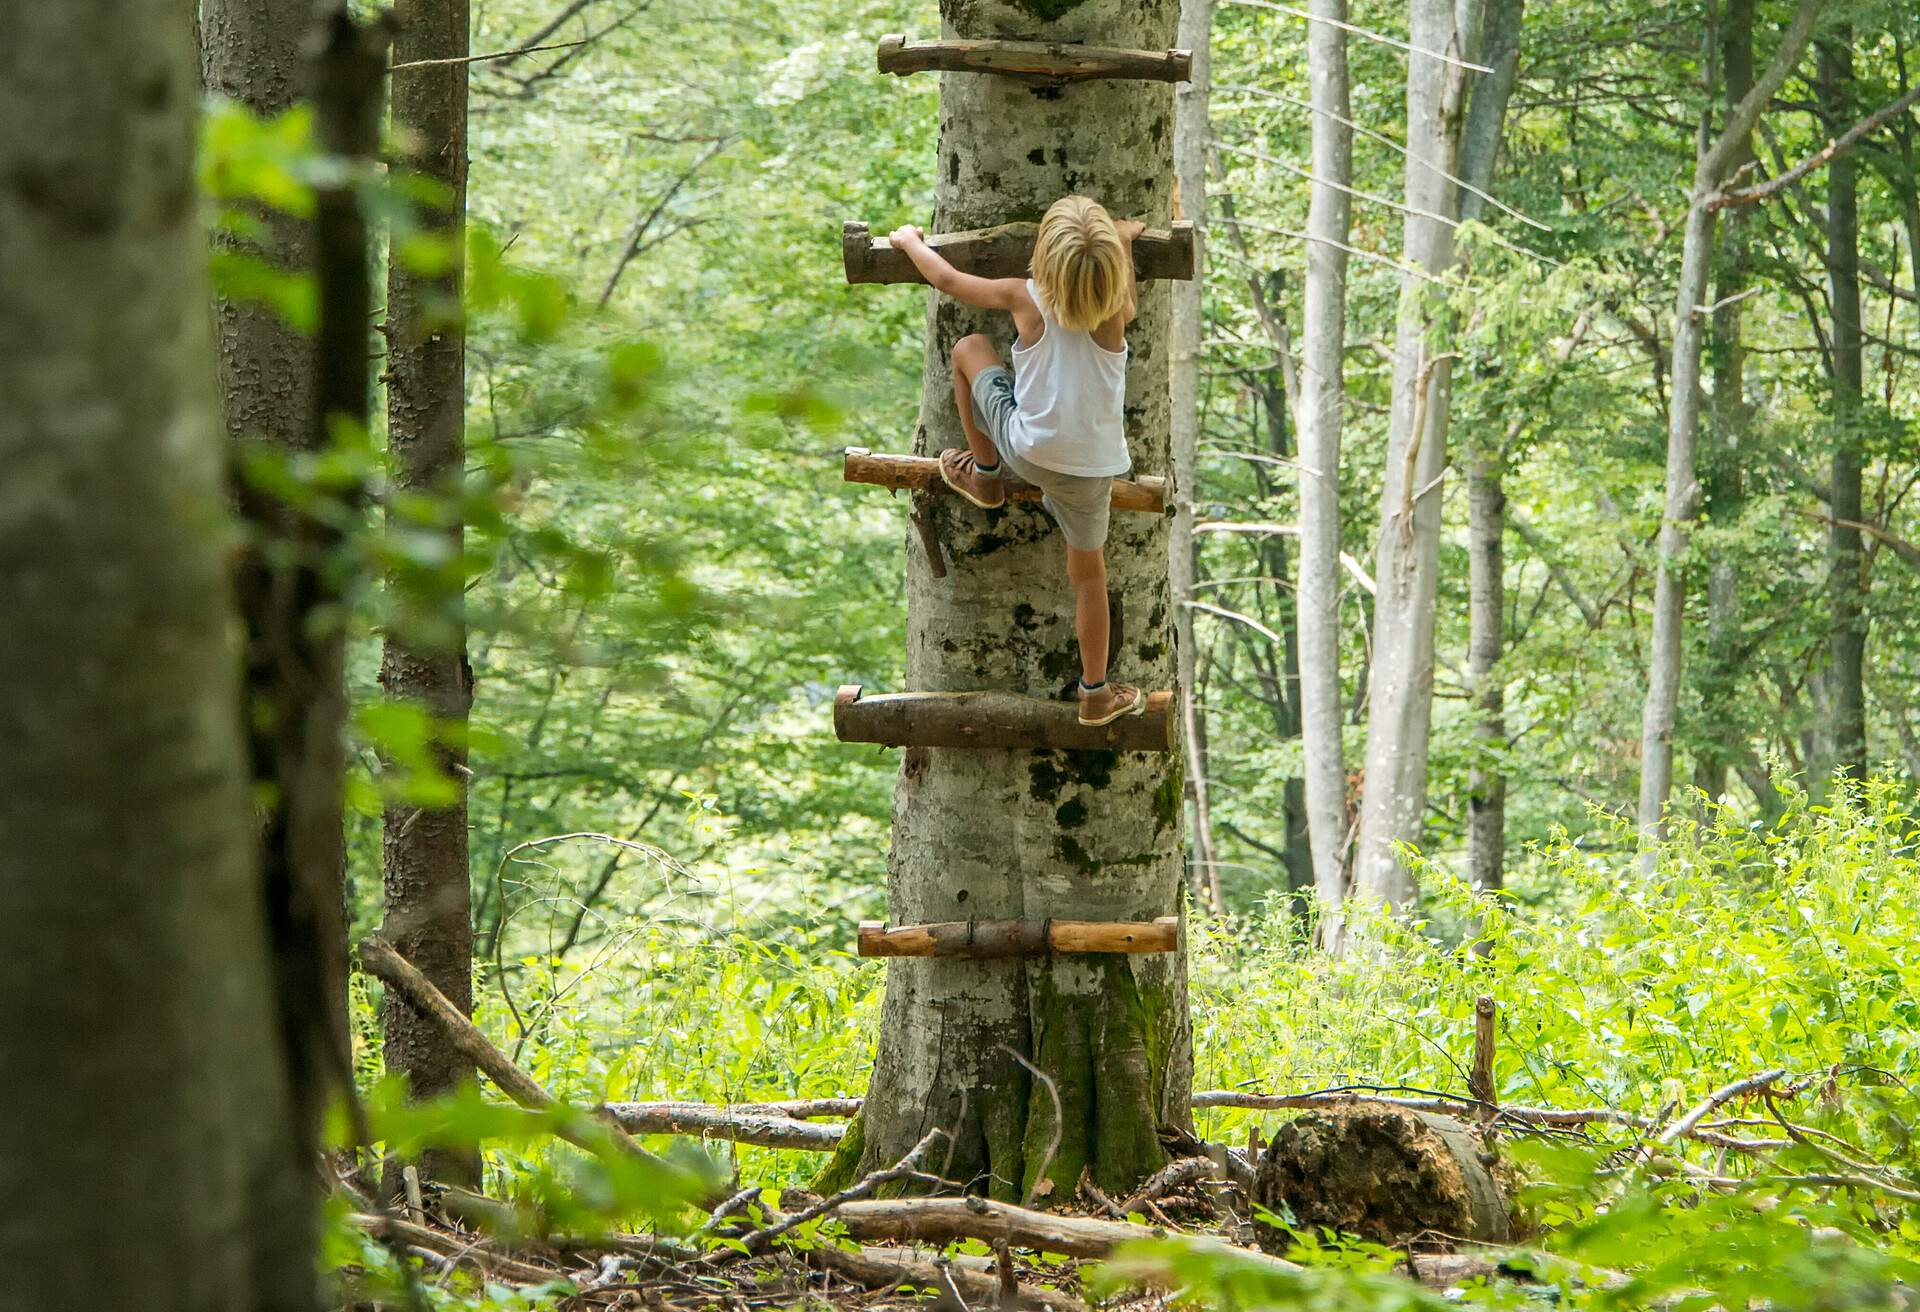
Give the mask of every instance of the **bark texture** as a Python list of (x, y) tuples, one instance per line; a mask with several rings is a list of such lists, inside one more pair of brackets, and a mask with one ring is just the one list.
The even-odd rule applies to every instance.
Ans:
[(1344, 188), (1351, 185), (1352, 130), (1346, 32), (1347, 0), (1312, 0), (1312, 12), (1324, 21), (1310, 23), (1307, 32), (1312, 111), (1311, 138), (1313, 184), (1309, 201), (1298, 434), (1299, 458), (1300, 556), (1296, 599), (1300, 677), (1299, 689), (1304, 767), (1304, 803), (1315, 894), (1325, 916), (1335, 915), (1347, 892), (1348, 811), (1339, 661), (1340, 528), (1339, 479), (1344, 411), (1345, 302), (1352, 201)]
[[(459, 791), (458, 801), (440, 808), (391, 805), (384, 816), (385, 937), (466, 1015), (472, 1012), (470, 900), (464, 728), (473, 695), (456, 579), (425, 583), (411, 575), (396, 580), (405, 605), (434, 624), (387, 635), (380, 679), (389, 697), (420, 706), (446, 727), (438, 753), (441, 770)], [(388, 409), (391, 473), (394, 489), (436, 497), (438, 523), (457, 559), (463, 540), (460, 488), (464, 462), (464, 341), (459, 320), (463, 270), (458, 260), (444, 274), (426, 275), (396, 257), (391, 264), (388, 287)], [(451, 235), (457, 252), (465, 213), (467, 65), (455, 63), (405, 69), (393, 75), (392, 115), (407, 170), (445, 186), (450, 203), (421, 213), (424, 225)], [(404, 1073), (414, 1097), (444, 1093), (471, 1075), (471, 1066), (440, 1032), (391, 992), (382, 1010), (388, 1068)], [(469, 23), (467, 0), (399, 0), (393, 63), (459, 59), (467, 54)], [(428, 1161), (428, 1172), (455, 1182), (477, 1183), (477, 1159), (443, 1154)], [(418, 530), (418, 522), (390, 509), (389, 525)]]
[[(1503, 885), (1506, 802), (1504, 684), (1500, 671), (1505, 635), (1504, 539), (1506, 521), (1505, 456), (1498, 433), (1484, 426), (1470, 437), (1468, 460), (1470, 622), (1468, 680), (1474, 701), (1474, 758), (1468, 781), (1468, 876), (1474, 888), (1497, 889)], [(1493, 69), (1474, 85), (1462, 142), (1460, 176), (1467, 185), (1460, 199), (1461, 219), (1471, 221), (1481, 218), (1502, 142), (1507, 105), (1517, 76), (1524, 0), (1490, 0), (1479, 59)]]
[[(895, 1163), (934, 1125), (955, 1135), (947, 1176), (1016, 1200), (1044, 1173), (1043, 1197), (1068, 1197), (1085, 1165), (1105, 1188), (1127, 1189), (1164, 1162), (1157, 1127), (1185, 1120), (1192, 1061), (1183, 954), (999, 962), (908, 960), (891, 962), (878, 1056), (863, 1120), (829, 1174)], [(978, 918), (1152, 920), (1177, 909), (1181, 879), (1182, 782), (1176, 756), (1130, 753), (908, 750), (896, 790), (889, 888), (891, 918), (900, 924)], [(1094, 196), (1114, 211), (1164, 225), (1171, 202), (1172, 88), (1152, 83), (1090, 82), (1042, 91), (990, 75), (943, 76), (934, 231), (1037, 219), (1055, 198), (1074, 191)], [(1078, 669), (1062, 542), (1042, 510), (1021, 505), (986, 513), (946, 498), (931, 507), (953, 566), (937, 581), (918, 552), (910, 552), (907, 680), (921, 690), (999, 689), (1051, 697), (1065, 691)], [(1164, 688), (1173, 671), (1166, 520), (1116, 515), (1105, 550), (1121, 642), (1113, 652), (1114, 677)], [(943, 0), (945, 38), (1017, 37), (1143, 48), (1171, 46), (1178, 9), (1174, 0), (1088, 0), (1072, 5)], [(1168, 464), (1167, 290), (1159, 282), (1141, 286), (1139, 320), (1132, 326), (1126, 421), (1137, 474), (1165, 474)], [(935, 297), (929, 307), (918, 454), (964, 445), (950, 387), (949, 354), (960, 336), (979, 330), (1010, 346), (1008, 320)], [(1064, 1115), (1057, 1117), (1048, 1084), (1029, 1076), (1020, 1056), (1050, 1077)]]
[[(1717, 137), (1703, 117), (1699, 155), (1682, 240), (1682, 267), (1676, 293), (1664, 503), (1649, 655), (1648, 689), (1643, 709), (1638, 823), (1648, 844), (1665, 834), (1665, 812), (1673, 779), (1673, 736), (1680, 688), (1685, 595), (1684, 558), (1701, 497), (1696, 468), (1700, 415), (1704, 323), (1702, 309), (1714, 247), (1715, 213), (1710, 205), (1769, 102), (1801, 59), (1825, 0), (1802, 0), (1765, 73), (1729, 114)], [(1643, 861), (1653, 860), (1650, 845)]]
[[(1199, 573), (1199, 555), (1193, 529), (1199, 486), (1197, 451), (1201, 433), (1200, 370), (1204, 332), (1204, 243), (1193, 281), (1175, 284), (1171, 294), (1171, 411), (1170, 438), (1174, 496), (1169, 565), (1170, 592), (1174, 605), (1177, 695), (1180, 703), (1184, 765), (1193, 823), (1192, 878), (1197, 903), (1216, 914), (1225, 911), (1217, 853), (1213, 838), (1207, 776), (1205, 709), (1200, 699), (1193, 613), (1189, 605)], [(1211, 64), (1210, 35), (1215, 0), (1182, 0), (1178, 41), (1191, 55), (1189, 81), (1175, 90), (1174, 163), (1183, 218), (1192, 222), (1197, 233), (1204, 233), (1207, 220), (1206, 188)]]
[[(1450, 317), (1431, 283), (1407, 273), (1401, 283), (1376, 580), (1377, 587), (1364, 785), (1354, 879), (1355, 895), (1399, 907), (1413, 895), (1412, 879), (1396, 855), (1396, 844), (1418, 842), (1426, 809), (1440, 523), (1451, 386)], [(1408, 54), (1406, 205), (1446, 219), (1458, 213), (1457, 165), (1467, 90), (1466, 72), (1429, 55)], [(1478, 9), (1470, 1), (1458, 17), (1452, 0), (1412, 0), (1410, 42), (1417, 49), (1461, 55), (1471, 47)], [(1404, 262), (1434, 275), (1445, 275), (1454, 260), (1454, 229), (1439, 219), (1410, 213), (1404, 217)]]
[(121, 0), (84, 6), (12, 6), (0, 61), (0, 323), (0, 609), (0, 930), (0, 1188), (10, 1202), (0, 1235), (9, 1306), (252, 1312), (315, 1308), (312, 1167), (297, 1151), (273, 1011), (273, 986), (246, 785), (225, 545), (221, 429), (194, 159), (198, 93), (191, 5), (181, 0)]
[[(1863, 520), (1861, 439), (1863, 368), (1856, 155), (1842, 151), (1828, 165), (1827, 245), (1826, 261), (1832, 320), (1831, 342), (1834, 438), (1831, 473), (1829, 678), (1834, 769), (1853, 779), (1864, 779), (1867, 767), (1864, 676), (1867, 618), (1865, 609), (1866, 561), (1859, 524)], [(1831, 135), (1844, 133), (1854, 116), (1852, 29), (1842, 28), (1822, 45), (1819, 57), (1819, 88), (1822, 116)]]
[[(218, 300), (220, 370), (235, 499), (245, 539), (233, 575), (247, 641), (243, 695), (255, 790), (260, 803), (261, 874), (271, 915), (275, 963), (302, 1129), (316, 1144), (326, 1100), (350, 1084), (346, 985), (344, 795), (345, 658), (335, 554), (342, 538), (336, 522), (314, 517), (256, 487), (246, 471), (256, 459), (284, 462), (327, 447), (331, 410), (365, 428), (369, 371), (365, 235), (352, 191), (344, 188), (321, 201), (322, 212), (347, 213), (351, 247), (330, 264), (344, 287), (323, 290), (323, 312), (347, 328), (341, 343), (318, 344), (346, 372), (346, 399), (322, 397), (316, 382), (316, 343), (264, 304)], [(291, 109), (308, 81), (302, 54), (315, 17), (308, 7), (249, 0), (207, 0), (202, 6), (202, 75), (208, 89), (268, 118)], [(367, 158), (378, 143), (368, 106), (378, 106), (385, 42), (339, 17), (320, 74), (328, 82), (323, 149)], [(317, 240), (304, 220), (261, 207), (265, 238), (250, 252), (285, 274), (311, 274)]]

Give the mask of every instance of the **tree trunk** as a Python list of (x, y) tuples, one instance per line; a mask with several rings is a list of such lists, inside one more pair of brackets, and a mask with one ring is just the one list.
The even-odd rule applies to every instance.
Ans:
[[(890, 964), (878, 1055), (862, 1123), (828, 1175), (894, 1163), (935, 1125), (955, 1136), (945, 1176), (974, 1182), (997, 1197), (1018, 1199), (1036, 1184), (1055, 1201), (1071, 1195), (1084, 1165), (1104, 1188), (1127, 1190), (1164, 1162), (1158, 1127), (1185, 1121), (1192, 1060), (1183, 953), (1134, 957), (991, 962), (904, 959)], [(984, 918), (1150, 920), (1176, 910), (1181, 882), (1182, 787), (1177, 755), (920, 749), (907, 751), (896, 791), (890, 881), (891, 918), (899, 924)], [(1046, 92), (993, 76), (945, 75), (933, 229), (946, 231), (1038, 217), (1062, 193), (1091, 194), (1115, 213), (1166, 223), (1171, 200), (1172, 89), (1148, 82), (1085, 82)], [(1077, 652), (1059, 534), (1037, 508), (1017, 506), (986, 514), (948, 497), (932, 510), (955, 567), (939, 581), (910, 553), (907, 682), (922, 690), (995, 688), (1058, 697), (1078, 672)], [(942, 1), (946, 38), (1013, 36), (1145, 49), (1167, 48), (1175, 37), (1176, 0)], [(1106, 549), (1111, 592), (1125, 615), (1125, 643), (1114, 651), (1114, 676), (1154, 688), (1173, 675), (1166, 520), (1115, 515)], [(1144, 284), (1132, 330), (1126, 421), (1137, 472), (1158, 475), (1168, 468), (1167, 294), (1163, 284)], [(961, 335), (984, 330), (1006, 347), (1011, 323), (935, 295), (928, 311), (924, 394), (915, 450), (928, 455), (964, 442), (953, 404), (948, 356)], [(1029, 1077), (1023, 1057), (1048, 1079)]]
[[(463, 280), (460, 253), (465, 210), (467, 65), (455, 63), (403, 69), (393, 75), (392, 115), (408, 171), (446, 187), (449, 204), (420, 214), (422, 225), (452, 242), (453, 264), (442, 274), (420, 273), (396, 253), (390, 264), (388, 291), (388, 406), (391, 473), (393, 489), (430, 498), (453, 559), (461, 553), (465, 402), (464, 341), (458, 317)], [(385, 937), (465, 1014), (472, 1010), (465, 728), (472, 692), (460, 603), (463, 574), (456, 566), (450, 573), (414, 569), (391, 580), (402, 614), (412, 618), (387, 634), (380, 678), (389, 698), (421, 707), (439, 723), (437, 763), (458, 796), (451, 804), (427, 807), (390, 803), (384, 819)], [(471, 1067), (438, 1030), (390, 992), (383, 1007), (386, 1059), (390, 1069), (404, 1074), (412, 1095), (423, 1098), (446, 1092), (471, 1075)], [(393, 63), (460, 59), (468, 50), (468, 0), (399, 0)], [(478, 1184), (478, 1159), (445, 1153), (427, 1162), (429, 1172), (448, 1182)], [(390, 506), (389, 529), (419, 530), (419, 521)]]
[(1694, 471), (1700, 411), (1703, 332), (1701, 309), (1713, 253), (1715, 213), (1710, 204), (1769, 102), (1801, 58), (1824, 0), (1802, 0), (1765, 74), (1730, 113), (1719, 137), (1710, 139), (1708, 111), (1703, 111), (1698, 158), (1683, 236), (1681, 272), (1676, 294), (1672, 355), (1672, 383), (1663, 513), (1649, 655), (1648, 689), (1643, 708), (1638, 822), (1646, 847), (1642, 862), (1650, 867), (1654, 857), (1651, 845), (1665, 833), (1665, 812), (1673, 777), (1673, 736), (1680, 687), (1685, 588), (1682, 566), (1701, 492)]
[[(1858, 524), (1863, 519), (1861, 437), (1863, 368), (1856, 155), (1842, 151), (1828, 165), (1827, 245), (1826, 260), (1832, 317), (1834, 443), (1831, 470), (1829, 682), (1834, 759), (1832, 767), (1851, 779), (1864, 779), (1867, 768), (1864, 683), (1866, 560)], [(1822, 117), (1831, 136), (1844, 132), (1854, 117), (1852, 29), (1840, 28), (1820, 48), (1818, 85)]]
[[(1483, 428), (1472, 435), (1468, 463), (1470, 622), (1468, 681), (1474, 700), (1474, 755), (1469, 775), (1468, 874), (1473, 888), (1496, 889), (1503, 887), (1506, 803), (1504, 685), (1499, 672), (1505, 640), (1504, 544), (1505, 521), (1504, 458), (1497, 433)], [(1485, 206), (1481, 193), (1489, 189), (1502, 140), (1506, 109), (1517, 74), (1524, 0), (1491, 0), (1481, 58), (1491, 69), (1474, 87), (1463, 138), (1460, 176), (1469, 185), (1459, 201), (1462, 220), (1478, 220)]]
[(8, 492), (0, 497), (0, 743), (0, 1072), (0, 1188), (9, 1202), (0, 1242), (12, 1307), (136, 1307), (163, 1312), (302, 1310), (316, 1307), (312, 1164), (299, 1153), (273, 1011), (274, 990), (247, 789), (224, 533), (221, 429), (195, 165), (198, 90), (190, 6), (170, 0), (121, 0), (84, 6), (24, 5), (8, 10), (7, 76), (0, 80), (0, 288), (0, 457)]
[[(326, 582), (340, 530), (255, 487), (244, 472), (255, 458), (280, 461), (324, 449), (330, 437), (315, 386), (315, 344), (267, 305), (221, 299), (217, 304), (220, 370), (236, 506), (247, 536), (235, 566), (235, 589), (247, 637), (244, 698), (256, 796), (261, 796), (261, 867), (273, 924), (282, 1002), (318, 998), (322, 1015), (285, 1015), (302, 1126), (316, 1142), (326, 1101), (349, 1083), (344, 821), (346, 686), (340, 586)], [(312, 10), (260, 0), (205, 0), (201, 8), (202, 74), (207, 89), (267, 118), (286, 112), (301, 94), (304, 45), (313, 28)], [(264, 239), (254, 253), (286, 274), (306, 273), (314, 263), (308, 222), (262, 207)], [(345, 417), (365, 429), (369, 372), (364, 232), (350, 277), (359, 284), (346, 356), (358, 393)], [(368, 47), (360, 63), (372, 65), (361, 94), (377, 105), (385, 51)], [(378, 136), (351, 146), (370, 156)], [(344, 30), (348, 49), (360, 48), (351, 25)]]
[[(1440, 523), (1451, 386), (1450, 319), (1430, 282), (1406, 273), (1401, 282), (1379, 547), (1365, 775), (1354, 883), (1356, 895), (1398, 907), (1413, 897), (1412, 880), (1395, 853), (1395, 844), (1418, 842), (1426, 809)], [(1445, 275), (1454, 261), (1454, 230), (1442, 220), (1458, 213), (1458, 189), (1449, 177), (1456, 172), (1467, 88), (1465, 71), (1430, 55), (1408, 54), (1406, 204), (1404, 262), (1433, 276)], [(1472, 45), (1474, 15), (1466, 15), (1466, 31), (1457, 24), (1453, 0), (1412, 0), (1410, 42), (1418, 50), (1449, 52), (1457, 58)]]
[[(1198, 699), (1197, 658), (1191, 601), (1200, 566), (1192, 528), (1199, 489), (1197, 450), (1201, 428), (1199, 375), (1204, 331), (1204, 240), (1200, 241), (1193, 279), (1174, 283), (1171, 290), (1171, 453), (1174, 491), (1169, 576), (1175, 634), (1176, 682), (1181, 705), (1188, 798), (1191, 802), (1194, 838), (1192, 858), (1199, 870), (1192, 886), (1206, 893), (1200, 904), (1217, 915), (1225, 910), (1211, 822), (1206, 773), (1204, 707)], [(1207, 221), (1206, 168), (1209, 139), (1210, 37), (1214, 0), (1181, 0), (1178, 41), (1192, 56), (1189, 81), (1175, 90), (1174, 163), (1183, 216), (1203, 238)]]
[[(1707, 512), (1721, 523), (1733, 523), (1743, 496), (1742, 450), (1748, 416), (1745, 400), (1744, 302), (1738, 299), (1747, 284), (1746, 209), (1739, 206), (1726, 214), (1720, 271), (1714, 285), (1714, 313), (1708, 346), (1713, 380), (1709, 435), (1702, 481)], [(1706, 668), (1697, 681), (1702, 701), (1694, 782), (1710, 800), (1724, 794), (1730, 767), (1742, 755), (1740, 702), (1737, 697), (1738, 573), (1732, 554), (1723, 550), (1708, 560)], [(1753, 31), (1755, 0), (1730, 0), (1721, 20), (1720, 57), (1725, 83), (1724, 101), (1731, 113), (1753, 84)], [(1739, 145), (1729, 168), (1736, 173), (1753, 159), (1751, 135)]]
[(1346, 0), (1311, 0), (1313, 13), (1324, 21), (1309, 23), (1307, 32), (1311, 98), (1312, 185), (1308, 217), (1298, 438), (1298, 495), (1301, 531), (1296, 603), (1300, 673), (1299, 692), (1304, 766), (1303, 799), (1315, 894), (1328, 931), (1347, 892), (1345, 852), (1349, 826), (1339, 663), (1340, 523), (1339, 484), (1344, 405), (1345, 293), (1351, 220), (1350, 196), (1352, 137), (1346, 38)]

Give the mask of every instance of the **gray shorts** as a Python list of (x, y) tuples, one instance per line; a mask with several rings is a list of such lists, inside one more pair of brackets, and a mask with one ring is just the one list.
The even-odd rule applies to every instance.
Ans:
[(972, 400), (977, 420), (993, 442), (1008, 473), (1042, 490), (1042, 504), (1061, 529), (1068, 545), (1079, 551), (1103, 549), (1109, 528), (1113, 478), (1067, 475), (1037, 466), (1020, 458), (1011, 449), (1010, 433), (1017, 414), (1013, 374), (1002, 364), (983, 369), (972, 381)]

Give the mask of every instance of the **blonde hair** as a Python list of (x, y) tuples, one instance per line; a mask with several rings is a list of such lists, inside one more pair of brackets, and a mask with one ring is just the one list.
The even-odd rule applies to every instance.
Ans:
[(1122, 310), (1131, 294), (1130, 253), (1106, 209), (1086, 196), (1066, 196), (1050, 206), (1038, 228), (1031, 266), (1033, 279), (1052, 316), (1066, 329), (1090, 332)]

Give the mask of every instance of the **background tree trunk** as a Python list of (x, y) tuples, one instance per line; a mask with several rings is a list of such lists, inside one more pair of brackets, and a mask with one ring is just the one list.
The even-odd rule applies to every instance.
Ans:
[(1201, 429), (1200, 384), (1204, 314), (1207, 150), (1209, 144), (1210, 34), (1215, 0), (1182, 0), (1177, 44), (1193, 53), (1190, 78), (1174, 92), (1174, 164), (1183, 214), (1202, 236), (1193, 280), (1174, 283), (1171, 290), (1171, 449), (1174, 517), (1171, 531), (1169, 577), (1175, 634), (1177, 691), (1181, 701), (1187, 794), (1192, 805), (1194, 886), (1199, 904), (1217, 914), (1225, 910), (1220, 884), (1220, 869), (1213, 838), (1207, 782), (1205, 709), (1200, 699), (1193, 613), (1188, 605), (1199, 573), (1197, 543), (1192, 531), (1199, 488), (1197, 449)]
[[(1828, 164), (1827, 246), (1826, 261), (1832, 318), (1833, 406), (1834, 439), (1831, 474), (1829, 681), (1834, 768), (1852, 779), (1865, 779), (1867, 765), (1864, 682), (1866, 559), (1858, 524), (1863, 520), (1861, 439), (1863, 368), (1856, 155), (1843, 151)], [(1852, 30), (1839, 28), (1820, 46), (1818, 86), (1822, 117), (1830, 135), (1843, 134), (1857, 116), (1853, 85)]]
[[(391, 470), (394, 489), (434, 497), (438, 523), (457, 559), (463, 543), (461, 488), (464, 471), (464, 341), (459, 318), (463, 282), (460, 252), (465, 212), (467, 65), (457, 63), (402, 69), (393, 74), (392, 115), (409, 171), (443, 185), (452, 199), (444, 209), (422, 213), (423, 225), (450, 238), (456, 258), (446, 273), (426, 275), (393, 257), (388, 286), (388, 406)], [(459, 604), (462, 579), (456, 568), (451, 575), (404, 574), (392, 581), (419, 630), (388, 632), (380, 678), (390, 698), (420, 706), (446, 727), (437, 752), (441, 769), (460, 795), (451, 805), (427, 808), (394, 803), (385, 811), (385, 937), (466, 1014), (472, 1011), (470, 902), (464, 728), (473, 695)], [(444, 1093), (470, 1076), (470, 1067), (443, 1035), (390, 992), (382, 1010), (388, 1068), (404, 1074), (415, 1097)], [(393, 63), (458, 59), (468, 54), (468, 0), (398, 0)], [(426, 1163), (430, 1174), (453, 1182), (477, 1183), (478, 1159), (441, 1154)], [(389, 509), (389, 526), (418, 530), (419, 522)]]
[[(1070, 1196), (1084, 1164), (1104, 1188), (1128, 1188), (1164, 1160), (1157, 1127), (1185, 1121), (1192, 1060), (1183, 953), (1120, 958), (1050, 957), (1023, 963), (901, 960), (890, 963), (879, 1050), (858, 1139), (835, 1167), (890, 1165), (935, 1125), (956, 1135), (947, 1177), (975, 1181), (997, 1197), (1018, 1198), (1043, 1176), (1042, 1198)], [(1176, 909), (1181, 881), (1182, 786), (1176, 755), (908, 750), (895, 795), (889, 892), (892, 920), (903, 923), (985, 918), (1153, 919)], [(1120, 214), (1163, 226), (1170, 216), (1173, 92), (1158, 83), (1092, 81), (1045, 93), (993, 76), (947, 75), (942, 79), (938, 176), (932, 230), (950, 231), (1038, 217), (1055, 198), (1077, 190)], [(1016, 505), (989, 514), (944, 497), (933, 510), (953, 567), (936, 581), (917, 550), (909, 553), (908, 686), (926, 690), (994, 688), (1059, 697), (1079, 672), (1059, 533), (1036, 507)], [(1166, 520), (1116, 514), (1105, 552), (1117, 616), (1113, 676), (1161, 688), (1173, 674)], [(946, 37), (1021, 37), (1160, 50), (1175, 40), (1176, 0), (1085, 0), (1077, 4), (942, 0)], [(1126, 420), (1137, 475), (1168, 469), (1167, 286), (1143, 285), (1132, 329)], [(925, 388), (915, 450), (926, 455), (964, 443), (951, 392), (949, 352), (963, 334), (986, 330), (1006, 349), (1010, 322), (933, 295), (927, 321)], [(1065, 1116), (1056, 1119), (1052, 1092), (1021, 1065), (1022, 1056), (1050, 1078)]]
[[(1708, 514), (1723, 524), (1735, 521), (1744, 493), (1742, 450), (1748, 415), (1745, 399), (1744, 302), (1738, 299), (1749, 279), (1745, 208), (1736, 208), (1725, 215), (1719, 270), (1714, 284), (1712, 328), (1708, 343), (1713, 381), (1709, 431), (1702, 482)], [(1737, 757), (1744, 734), (1740, 700), (1736, 697), (1739, 575), (1732, 552), (1722, 548), (1708, 560), (1708, 628), (1704, 670), (1697, 681), (1702, 699), (1694, 782), (1709, 799), (1725, 793), (1729, 768)], [(1752, 88), (1754, 0), (1729, 0), (1721, 19), (1719, 54), (1724, 80), (1724, 102), (1731, 113)], [(1754, 158), (1750, 133), (1738, 146), (1729, 168), (1735, 174)]]
[[(190, 6), (171, 0), (120, 0), (85, 6), (23, 5), (9, 11), (0, 167), (0, 445), (8, 495), (0, 495), (0, 743), (0, 1071), (0, 1185), (10, 1208), (0, 1239), (12, 1307), (128, 1307), (185, 1312), (311, 1309), (316, 1305), (312, 1165), (298, 1150), (280, 1051), (246, 783), (224, 538), (221, 431), (194, 155), (199, 94)], [(49, 1255), (84, 1254), (84, 1270)]]
[[(323, 1015), (282, 1017), (290, 1038), (301, 1124), (316, 1138), (327, 1098), (349, 1085), (344, 816), (345, 641), (334, 602), (342, 589), (325, 585), (339, 531), (254, 486), (244, 471), (255, 456), (278, 461), (325, 448), (329, 436), (315, 388), (315, 342), (265, 304), (217, 300), (220, 372), (236, 505), (247, 538), (234, 569), (236, 593), (247, 636), (245, 704), (256, 796), (265, 797), (260, 822), (262, 877), (274, 915), (275, 960), (283, 1002), (319, 998)], [(203, 0), (201, 71), (206, 88), (268, 118), (292, 108), (307, 81), (302, 52), (316, 20), (312, 7), (255, 0)], [(313, 244), (307, 221), (261, 207), (265, 239), (253, 252), (286, 275), (311, 274)], [(351, 352), (359, 396), (351, 415), (364, 428), (368, 371), (366, 297), (362, 286)], [(366, 55), (377, 75), (362, 91), (377, 105), (385, 50)], [(354, 144), (370, 155), (378, 141)], [(357, 277), (365, 278), (363, 249)]]
[[(1504, 537), (1505, 529), (1504, 454), (1499, 433), (1483, 426), (1471, 436), (1468, 463), (1470, 629), (1467, 678), (1474, 698), (1474, 762), (1469, 774), (1468, 875), (1474, 888), (1497, 889), (1503, 886), (1506, 802), (1504, 684), (1498, 671), (1505, 645)], [(1517, 75), (1524, 0), (1490, 0), (1480, 58), (1493, 70), (1475, 84), (1463, 134), (1460, 177), (1469, 185), (1459, 199), (1462, 220), (1479, 220), (1486, 205), (1481, 193), (1490, 187), (1503, 137), (1506, 110)]]
[[(1769, 102), (1801, 58), (1824, 0), (1802, 0), (1764, 76), (1734, 108), (1717, 139), (1710, 132), (1710, 109), (1703, 110), (1697, 167), (1682, 239), (1682, 266), (1675, 302), (1665, 493), (1649, 653), (1648, 689), (1643, 709), (1638, 823), (1648, 843), (1661, 837), (1673, 774), (1673, 735), (1680, 685), (1685, 592), (1682, 562), (1701, 495), (1695, 469), (1700, 408), (1703, 337), (1702, 309), (1714, 247), (1715, 212), (1709, 205)], [(1650, 846), (1644, 860), (1652, 863)]]
[[(1397, 907), (1412, 898), (1413, 884), (1395, 854), (1395, 844), (1419, 840), (1426, 808), (1439, 538), (1451, 384), (1448, 316), (1431, 282), (1403, 273), (1394, 357), (1391, 411), (1381, 518), (1365, 774), (1354, 882), (1356, 895)], [(1430, 55), (1411, 53), (1408, 57), (1406, 205), (1440, 218), (1404, 215), (1404, 262), (1435, 276), (1446, 275), (1454, 260), (1454, 229), (1441, 220), (1458, 214), (1458, 188), (1449, 178), (1456, 173), (1467, 88), (1465, 71)], [(1453, 0), (1412, 0), (1410, 39), (1416, 50), (1448, 52), (1458, 59), (1472, 44), (1473, 13), (1460, 30)]]
[(1296, 607), (1300, 671), (1299, 696), (1304, 766), (1303, 797), (1315, 893), (1323, 917), (1335, 917), (1347, 891), (1346, 848), (1349, 828), (1339, 661), (1339, 617), (1341, 526), (1339, 495), (1344, 403), (1345, 302), (1352, 201), (1342, 188), (1351, 184), (1352, 139), (1347, 47), (1345, 0), (1311, 0), (1311, 12), (1326, 21), (1309, 23), (1307, 33), (1311, 99), (1312, 186), (1309, 205), (1300, 390), (1298, 495), (1301, 527)]

